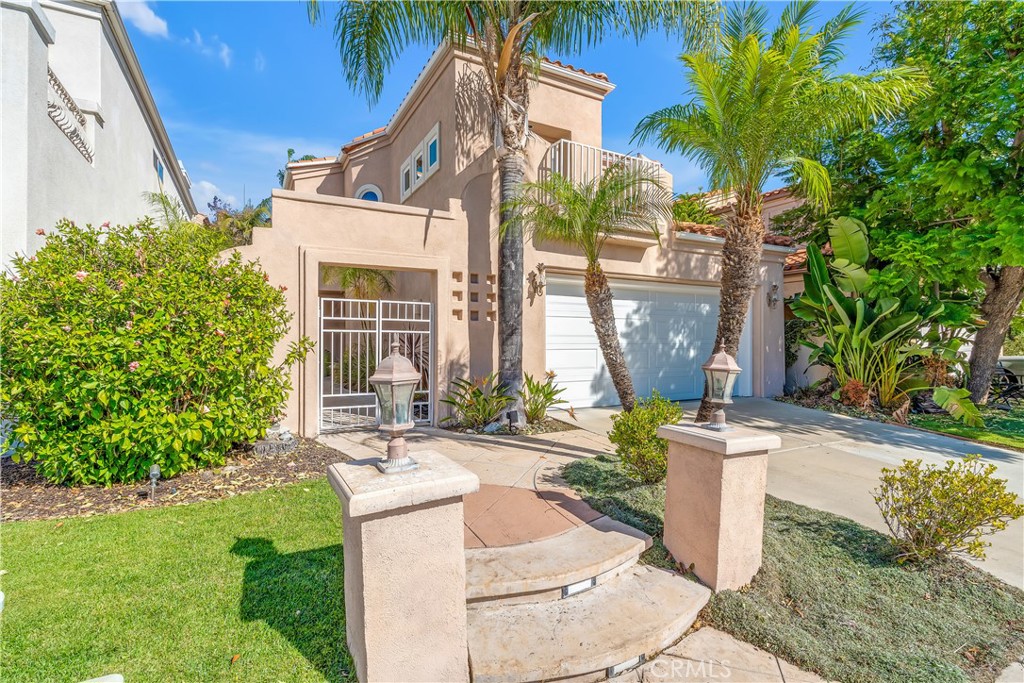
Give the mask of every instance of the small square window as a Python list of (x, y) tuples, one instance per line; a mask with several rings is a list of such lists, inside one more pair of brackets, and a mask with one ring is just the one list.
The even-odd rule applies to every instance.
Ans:
[(477, 292), (471, 292), (470, 295), (470, 302), (471, 302), (475, 303), (479, 301), (479, 296)]
[(403, 169), (402, 182), (402, 186), (403, 192), (408, 192), (410, 188), (411, 184), (411, 173), (409, 168)]
[(438, 140), (435, 136), (428, 144), (428, 167), (432, 168), (438, 164)]
[(425, 169), (424, 168), (424, 160), (422, 154), (418, 154), (415, 159), (414, 167), (416, 180), (419, 181), (423, 177)]
[(471, 273), (470, 276), (470, 284), (478, 284), (479, 282), (479, 274), (477, 273)]
[(479, 319), (479, 312), (476, 310), (471, 310), (470, 313), (470, 320), (473, 321), (478, 321)]

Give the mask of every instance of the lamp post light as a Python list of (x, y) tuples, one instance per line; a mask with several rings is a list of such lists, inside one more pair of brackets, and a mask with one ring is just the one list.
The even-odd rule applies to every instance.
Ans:
[(379, 364), (369, 381), (377, 395), (379, 406), (379, 430), (390, 435), (387, 451), (387, 457), (376, 463), (377, 469), (383, 473), (388, 474), (416, 469), (418, 465), (409, 455), (404, 433), (413, 428), (412, 404), (416, 387), (421, 378), (421, 373), (413, 366), (412, 362), (401, 354), (399, 342), (395, 341), (391, 344), (390, 355)]
[(158, 464), (153, 464), (150, 469), (149, 474), (151, 482), (150, 501), (155, 500), (155, 496), (157, 483), (161, 475), (161, 471)]
[(706, 428), (717, 431), (726, 431), (733, 429), (726, 424), (724, 405), (732, 403), (731, 397), (735, 382), (741, 370), (733, 357), (726, 352), (723, 345), (718, 352), (713, 354), (702, 367), (707, 383), (709, 401), (717, 407), (709, 422), (702, 426)]

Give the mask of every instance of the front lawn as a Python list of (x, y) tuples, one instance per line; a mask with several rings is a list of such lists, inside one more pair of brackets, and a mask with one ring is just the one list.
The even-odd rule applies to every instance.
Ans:
[(1024, 409), (1018, 408), (1009, 412), (996, 409), (981, 409), (985, 424), (983, 428), (970, 427), (946, 415), (910, 414), (909, 419), (910, 424), (922, 428), (997, 446), (1012, 448), (1018, 450), (1024, 450)]
[(0, 585), (7, 599), (1, 618), (3, 681), (79, 681), (111, 673), (122, 673), (126, 681), (337, 681), (355, 676), (345, 646), (345, 633), (340, 506), (325, 478), (219, 501), (111, 515), (1, 524), (3, 574)]
[[(715, 595), (702, 615), (703, 621), (829, 679), (853, 683), (900, 682), (990, 681), (1024, 649), (1024, 593), (957, 559), (924, 570), (896, 566), (891, 560), (887, 538), (845, 518), (773, 498), (767, 497), (763, 565), (751, 586), (739, 592), (727, 591)], [(564, 476), (597, 510), (640, 528), (659, 539), (663, 532), (664, 484), (645, 486), (623, 476), (615, 459), (603, 456), (568, 464)], [(659, 542), (643, 559), (663, 565), (671, 560)]]

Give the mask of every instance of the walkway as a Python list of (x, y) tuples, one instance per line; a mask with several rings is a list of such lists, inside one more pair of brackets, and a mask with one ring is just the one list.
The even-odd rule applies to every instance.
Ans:
[[(906, 459), (920, 459), (928, 463), (943, 464), (946, 460), (977, 452), (997, 467), (997, 476), (1007, 479), (1009, 488), (1024, 498), (1024, 453), (974, 443), (904, 427), (873, 422), (801, 407), (768, 399), (739, 399), (726, 411), (730, 422), (772, 432), (782, 437), (782, 448), (769, 455), (768, 492), (777, 497), (844, 516), (881, 532), (887, 532), (870, 492), (877, 486), (882, 467), (894, 467)], [(1014, 586), (1024, 587), (1024, 519), (1018, 519), (1005, 530), (989, 538), (992, 543), (986, 560), (973, 563)], [(610, 418), (617, 408), (576, 409), (578, 425), (596, 434), (606, 434), (611, 426)], [(691, 418), (698, 404), (689, 401), (682, 406)]]

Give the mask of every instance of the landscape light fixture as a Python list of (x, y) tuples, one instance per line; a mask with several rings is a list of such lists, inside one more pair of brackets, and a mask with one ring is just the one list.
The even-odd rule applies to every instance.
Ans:
[(415, 390), (421, 379), (421, 373), (413, 365), (411, 361), (400, 353), (400, 343), (393, 341), (390, 348), (390, 355), (379, 364), (369, 381), (377, 395), (379, 404), (378, 421), (378, 429), (388, 434), (390, 438), (387, 449), (387, 457), (379, 461), (376, 466), (382, 473), (389, 474), (417, 469), (418, 465), (408, 454), (407, 444), (403, 435), (414, 426), (412, 407)]
[(149, 471), (149, 475), (151, 483), (150, 499), (154, 501), (157, 482), (161, 475), (161, 471), (158, 464), (153, 464)]
[(733, 357), (726, 352), (723, 345), (718, 352), (713, 354), (702, 367), (707, 383), (708, 400), (717, 407), (709, 422), (701, 426), (707, 429), (718, 431), (727, 431), (732, 429), (726, 422), (724, 406), (732, 403), (731, 397), (736, 379), (742, 370)]

